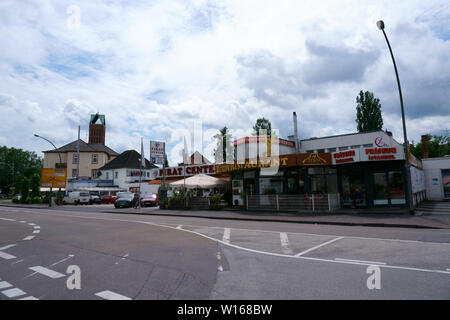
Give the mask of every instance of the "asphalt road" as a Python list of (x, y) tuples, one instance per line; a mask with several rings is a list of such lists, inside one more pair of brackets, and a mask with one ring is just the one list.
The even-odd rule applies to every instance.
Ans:
[[(0, 208), (0, 299), (202, 299), (446, 299), (450, 299), (450, 230), (444, 230), (316, 225), (287, 223), (240, 221), (111, 213), (102, 212), (107, 206), (85, 206), (44, 209)], [(67, 271), (69, 266), (79, 266), (81, 289), (69, 289), (67, 284), (73, 280), (73, 274)], [(369, 289), (367, 283), (372, 283), (374, 273), (367, 270), (374, 267), (379, 269), (380, 288)]]

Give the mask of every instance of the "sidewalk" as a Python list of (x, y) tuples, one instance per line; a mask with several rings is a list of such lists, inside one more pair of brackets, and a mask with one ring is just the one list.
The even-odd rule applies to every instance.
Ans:
[(128, 209), (119, 209), (104, 211), (101, 212), (116, 213), (140, 214), (160, 216), (187, 217), (192, 217), (212, 219), (254, 221), (263, 221), (293, 223), (319, 224), (330, 225), (385, 227), (416, 228), (446, 229), (450, 229), (450, 217), (427, 215), (414, 215), (402, 212), (390, 213), (375, 211), (371, 213), (354, 213), (349, 210), (344, 210), (333, 213), (287, 213), (265, 212), (256, 212), (225, 210), (220, 211), (204, 210), (170, 210), (154, 208), (145, 208), (135, 209), (132, 208)]
[[(362, 210), (341, 210), (331, 213), (315, 213), (311, 212), (301, 213), (254, 212), (234, 210), (223, 210), (219, 211), (207, 210), (170, 210), (155, 208), (149, 208), (105, 209), (100, 206), (98, 212), (122, 214), (139, 214), (159, 216), (188, 217), (229, 220), (282, 222), (289, 223), (321, 224), (326, 225), (360, 226), (383, 227), (416, 228), (445, 229), (450, 229), (450, 215), (435, 215), (431, 214), (413, 215), (404, 210), (398, 210), (389, 212), (376, 210), (362, 212)], [(64, 207), (48, 207), (48, 205), (32, 205), (8, 203), (1, 201), (0, 206), (26, 208), (64, 210)]]

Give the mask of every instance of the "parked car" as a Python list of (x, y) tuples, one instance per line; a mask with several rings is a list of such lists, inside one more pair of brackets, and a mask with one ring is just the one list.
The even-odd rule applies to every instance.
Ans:
[(109, 203), (107, 204), (114, 203), (116, 201), (117, 197), (118, 196), (112, 195), (105, 195), (101, 197), (101, 203)]
[(102, 201), (98, 195), (90, 195), (90, 199), (89, 204), (102, 204)]
[(130, 193), (122, 192), (123, 193), (118, 193), (118, 197), (115, 202), (114, 204), (115, 208), (130, 207), (134, 206), (133, 205), (134, 193)]
[(158, 204), (158, 198), (156, 194), (145, 194), (141, 199), (141, 205), (142, 207), (153, 206), (157, 206)]
[(89, 192), (71, 191), (63, 199), (63, 203), (66, 204), (76, 204), (74, 205), (82, 204), (86, 204), (86, 205), (90, 203), (90, 196)]

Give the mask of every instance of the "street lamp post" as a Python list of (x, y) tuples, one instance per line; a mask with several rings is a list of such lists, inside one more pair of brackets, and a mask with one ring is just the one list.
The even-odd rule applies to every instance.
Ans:
[[(47, 139), (43, 137), (38, 135), (39, 134), (34, 134), (34, 136), (42, 139), (48, 142), (57, 150), (57, 148), (54, 144), (54, 143)], [(50, 188), (50, 200), (49, 205), (51, 208), (52, 198), (52, 185)], [(60, 159), (60, 164), (62, 164), (62, 160), (60, 152), (58, 150), (59, 161)], [(61, 188), (59, 188), (59, 192), (61, 192)], [(56, 165), (55, 166), (56, 168)]]
[(407, 187), (407, 205), (409, 209), (412, 209), (412, 197), (410, 169), (409, 160), (409, 144), (407, 136), (405, 117), (403, 100), (401, 86), (397, 67), (391, 46), (385, 31), (385, 26), (384, 21), (381, 20), (377, 22), (378, 28), (382, 31), (387, 43), (392, 59), (396, 76), (398, 87), (400, 100), (402, 120), (404, 140), (405, 163), (405, 167)]

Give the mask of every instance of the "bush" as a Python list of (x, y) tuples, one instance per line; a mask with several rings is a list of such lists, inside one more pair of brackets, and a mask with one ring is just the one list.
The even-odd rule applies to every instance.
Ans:
[(17, 204), (18, 203), (21, 201), (17, 198), (19, 197), (13, 197), (12, 200), (12, 202)]
[(42, 198), (38, 196), (36, 196), (32, 198), (32, 203), (38, 204), (42, 204), (43, 202)]
[(27, 200), (26, 198), (25, 203), (30, 204), (34, 203), (33, 202), (33, 198), (29, 196), (28, 198), (27, 196)]
[(223, 194), (221, 193), (217, 193), (209, 196), (209, 200), (210, 204), (209, 206), (211, 210), (212, 209), (217, 210), (221, 208), (220, 201), (222, 200)]
[(160, 208), (161, 208), (165, 209), (168, 205), (169, 204), (169, 200), (167, 197), (165, 198), (161, 201)]

